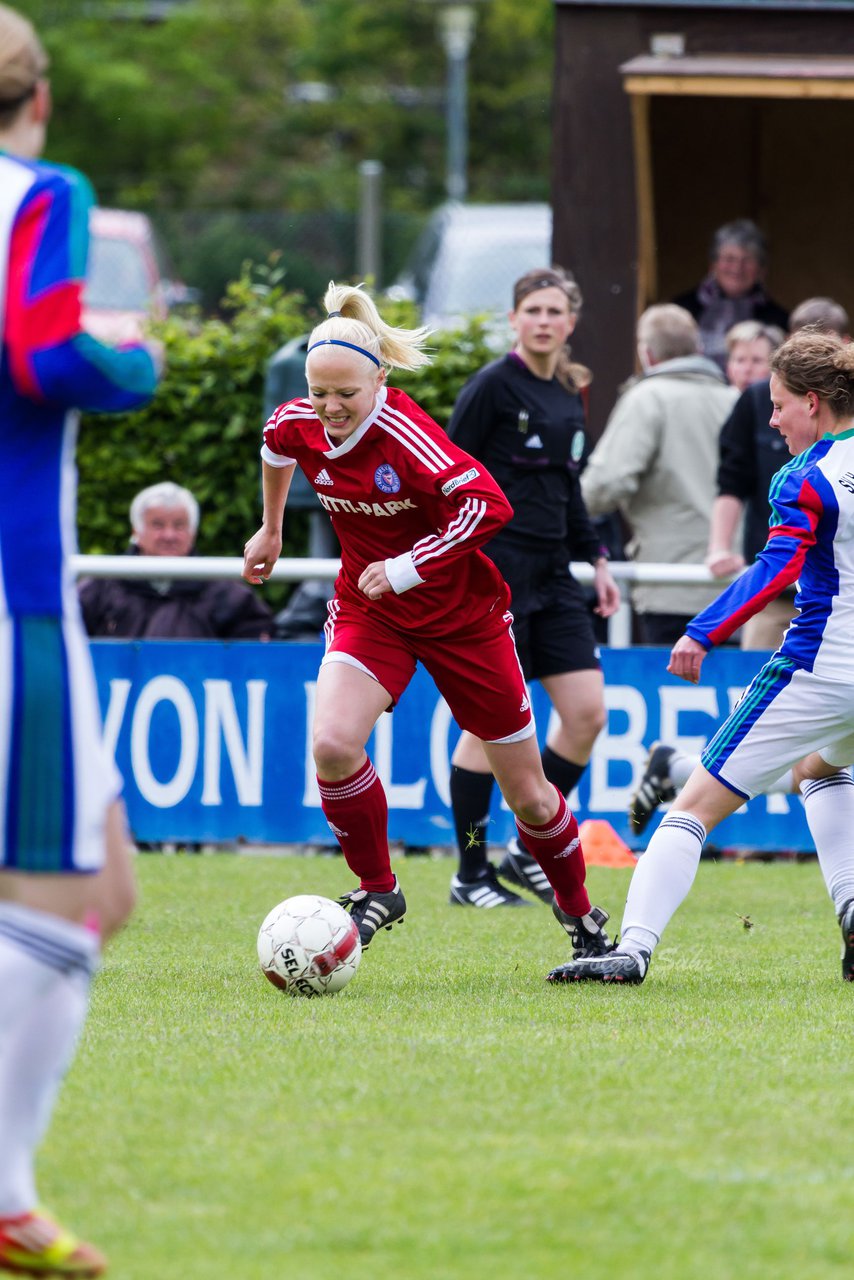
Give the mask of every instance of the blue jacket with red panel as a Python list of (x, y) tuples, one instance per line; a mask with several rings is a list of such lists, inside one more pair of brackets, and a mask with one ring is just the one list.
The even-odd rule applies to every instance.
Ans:
[(688, 624), (687, 634), (708, 648), (723, 641), (787, 587), (797, 581), (796, 613), (779, 650), (795, 665), (831, 679), (850, 681), (854, 676), (854, 444), (854, 429), (838, 434), (827, 434), (781, 469), (773, 479), (770, 491), (771, 517), (768, 541), (752, 566)]
[(154, 391), (158, 374), (147, 347), (137, 343), (118, 350), (101, 344), (81, 330), (81, 301), (89, 242), (88, 217), (93, 198), (88, 181), (75, 170), (0, 153), (0, 320), (3, 334), (0, 356), (0, 617), (18, 614), (60, 614), (76, 598), (65, 560), (76, 548), (76, 476), (74, 457), (78, 411), (126, 411), (147, 403)]

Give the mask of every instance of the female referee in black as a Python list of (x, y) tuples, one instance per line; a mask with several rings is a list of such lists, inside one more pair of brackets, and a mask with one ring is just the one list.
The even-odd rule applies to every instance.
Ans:
[[(609, 570), (607, 557), (584, 506), (578, 479), (587, 443), (581, 391), (591, 378), (586, 368), (570, 362), (566, 344), (575, 327), (582, 299), (577, 283), (569, 273), (557, 268), (530, 271), (515, 282), (510, 322), (517, 336), (513, 350), (476, 373), (460, 392), (447, 431), (453, 441), (484, 463), (511, 501), (515, 516), (484, 548), (511, 587), (516, 643), (526, 679), (540, 679), (556, 713), (541, 756), (546, 776), (566, 797), (580, 779), (606, 717), (603, 680), (592, 622), (583, 591), (570, 573), (569, 560), (590, 560), (595, 570), (596, 613), (607, 619), (620, 606), (619, 590)], [(480, 741), (464, 731), (452, 758), (450, 791), (460, 863), (451, 883), (450, 903), (484, 908), (523, 905), (527, 901), (500, 881), (497, 874), (551, 903), (552, 889), (538, 864), (512, 839), (497, 871), (487, 858), (486, 831), (494, 781)]]

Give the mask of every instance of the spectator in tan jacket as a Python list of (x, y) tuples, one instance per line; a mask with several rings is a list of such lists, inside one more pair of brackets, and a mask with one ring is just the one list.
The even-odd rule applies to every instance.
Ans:
[[(633, 533), (627, 550), (630, 557), (640, 563), (702, 564), (707, 549), (710, 516), (715, 497), (719, 431), (738, 394), (715, 363), (701, 354), (698, 324), (686, 310), (672, 303), (649, 307), (639, 319), (637, 329), (638, 352), (643, 374), (631, 383), (619, 399), (581, 477), (582, 492), (590, 515), (597, 516), (619, 509)], [(670, 646), (684, 633), (687, 622), (717, 596), (720, 587), (637, 585), (631, 593), (642, 643)]]

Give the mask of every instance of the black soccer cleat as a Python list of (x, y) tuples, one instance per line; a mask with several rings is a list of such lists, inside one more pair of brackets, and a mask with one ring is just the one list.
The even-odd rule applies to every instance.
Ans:
[(534, 905), (501, 883), (494, 867), (490, 865), (474, 882), (462, 882), (456, 873), (451, 880), (449, 900), (451, 905), (466, 906), (483, 909), (489, 909), (497, 907), (524, 907)]
[(547, 981), (555, 983), (590, 981), (602, 983), (619, 983), (627, 985), (638, 985), (643, 982), (648, 970), (650, 957), (646, 952), (630, 953), (613, 950), (605, 955), (590, 955), (576, 958), (554, 969), (547, 974)]
[(674, 748), (655, 742), (650, 749), (641, 779), (630, 800), (628, 815), (630, 829), (634, 835), (642, 834), (659, 804), (672, 801), (676, 795), (676, 789), (669, 775), (669, 764), (676, 752)]
[(553, 913), (558, 922), (571, 938), (574, 959), (586, 957), (606, 955), (613, 950), (615, 945), (603, 929), (610, 916), (604, 909), (594, 906), (586, 915), (579, 917), (564, 913), (555, 901), (552, 906)]
[(844, 981), (854, 981), (854, 898), (843, 907), (839, 920), (842, 936), (842, 952), (841, 956), (842, 976)]
[(505, 879), (522, 888), (531, 892), (548, 905), (552, 905), (554, 901), (553, 889), (544, 871), (535, 858), (523, 848), (515, 837), (508, 842), (506, 853), (498, 869), (498, 873)]
[(406, 902), (398, 881), (395, 876), (395, 888), (390, 892), (382, 893), (361, 889), (354, 890), (338, 899), (340, 905), (350, 912), (351, 916), (357, 927), (363, 952), (368, 948), (376, 932), (380, 929), (390, 929), (393, 925), (402, 921), (406, 911)]

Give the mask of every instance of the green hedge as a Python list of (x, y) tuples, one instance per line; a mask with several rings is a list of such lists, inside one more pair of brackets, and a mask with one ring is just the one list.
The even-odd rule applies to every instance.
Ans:
[[(174, 316), (157, 329), (166, 347), (166, 372), (154, 400), (142, 411), (125, 415), (84, 415), (78, 449), (79, 484), (78, 499), (79, 542), (83, 553), (116, 554), (126, 547), (129, 533), (128, 509), (133, 496), (145, 486), (167, 479), (188, 487), (198, 498), (202, 512), (197, 551), (203, 555), (238, 555), (260, 520), (260, 460), (264, 375), (270, 356), (287, 341), (309, 331), (319, 318), (300, 293), (286, 292), (274, 268), (249, 268), (228, 288), (222, 320)], [(431, 344), (435, 350), (435, 361), (421, 372), (394, 377), (439, 423), (446, 423), (456, 395), (466, 378), (490, 358), (478, 320), (457, 333), (436, 335)], [(308, 513), (300, 510), (286, 516), (284, 555), (306, 554)], [(413, 323), (412, 310), (398, 303), (381, 307), (391, 323)]]

